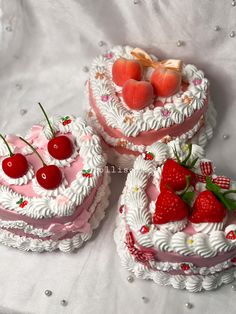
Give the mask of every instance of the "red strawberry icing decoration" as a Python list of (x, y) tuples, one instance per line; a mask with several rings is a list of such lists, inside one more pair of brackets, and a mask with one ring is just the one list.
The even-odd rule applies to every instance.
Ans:
[(180, 264), (182, 265), (180, 266), (183, 271), (187, 271), (190, 270), (190, 265), (185, 263), (182, 263), (184, 264)]
[(185, 219), (188, 215), (188, 213), (189, 209), (187, 205), (175, 192), (171, 190), (166, 189), (162, 191), (161, 192), (158, 197), (156, 203), (156, 207), (153, 219), (154, 224), (163, 224), (171, 222), (178, 221)]
[(9, 177), (14, 179), (19, 178), (25, 175), (27, 172), (29, 168), (29, 166), (27, 160), (25, 156), (19, 153), (15, 154), (14, 155), (10, 148), (5, 138), (0, 134), (0, 136), (3, 140), (7, 147), (9, 151), (10, 157), (5, 158), (2, 162), (2, 168), (4, 173)]
[(43, 167), (39, 168), (36, 173), (36, 177), (39, 184), (41, 186), (45, 189), (50, 190), (55, 189), (61, 184), (62, 180), (62, 174), (60, 170), (57, 166), (53, 165), (46, 165), (42, 158), (32, 145), (27, 142), (26, 140), (21, 137), (20, 138), (21, 140), (28, 145), (39, 158), (42, 161)]
[[(236, 230), (232, 230), (230, 231), (226, 234), (226, 238), (230, 240), (235, 240), (236, 238)], [(236, 257), (235, 260), (236, 262)]]
[(153, 160), (154, 158), (154, 154), (150, 152), (145, 152), (144, 155), (145, 153), (144, 158), (146, 160)]
[(67, 117), (63, 117), (62, 120), (62, 124), (65, 126), (71, 123), (72, 121), (69, 116), (65, 116)]
[(187, 157), (182, 161), (180, 160), (175, 148), (175, 155), (177, 159), (177, 161), (170, 159), (166, 161), (163, 167), (162, 176), (160, 184), (160, 189), (162, 190), (166, 188), (171, 188), (176, 191), (180, 191), (184, 189), (186, 185), (186, 176), (190, 176), (190, 184), (194, 186), (195, 180), (195, 176), (194, 172), (190, 170), (195, 164), (197, 160), (196, 158), (188, 167), (187, 163), (191, 155), (192, 149), (192, 144), (189, 144), (188, 147), (189, 151)]
[(87, 169), (89, 170), (82, 170), (82, 173), (83, 177), (90, 178), (94, 175), (91, 173), (91, 169)]
[(21, 199), (17, 202), (15, 203), (19, 205), (19, 207), (24, 208), (28, 203), (28, 201), (23, 199), (24, 198), (19, 198)]
[(145, 225), (141, 227), (140, 232), (141, 234), (145, 234), (149, 232), (149, 227)]
[[(63, 160), (69, 158), (73, 153), (74, 147), (73, 149), (73, 144), (69, 138), (64, 135), (62, 135), (56, 136), (46, 113), (42, 105), (39, 102), (39, 105), (47, 121), (49, 126), (52, 133), (53, 138), (48, 142), (48, 146), (47, 146), (49, 154), (54, 158), (59, 160)], [(72, 121), (71, 120), (66, 118), (70, 118), (69, 117), (65, 117), (65, 123), (68, 124)]]

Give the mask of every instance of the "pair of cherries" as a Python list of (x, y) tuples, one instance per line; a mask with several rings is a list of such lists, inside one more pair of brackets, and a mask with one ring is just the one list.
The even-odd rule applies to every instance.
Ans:
[[(36, 173), (36, 177), (39, 184), (44, 188), (49, 190), (57, 188), (61, 184), (62, 180), (62, 174), (58, 166), (52, 165), (47, 165), (39, 154), (31, 144), (30, 144), (24, 139), (20, 137), (20, 139), (28, 145), (37, 154), (43, 165)], [(73, 150), (73, 145), (70, 139), (63, 135), (56, 136), (46, 113), (44, 109), (40, 103), (38, 104), (43, 112), (52, 133), (53, 138), (48, 142), (47, 148), (50, 155), (54, 158), (60, 160), (66, 159), (72, 156)], [(9, 151), (10, 157), (4, 159), (2, 163), (2, 168), (5, 174), (11, 178), (19, 178), (23, 176), (28, 172), (29, 166), (26, 157), (20, 153), (14, 154), (11, 150), (5, 138), (1, 135), (0, 135), (7, 147)]]

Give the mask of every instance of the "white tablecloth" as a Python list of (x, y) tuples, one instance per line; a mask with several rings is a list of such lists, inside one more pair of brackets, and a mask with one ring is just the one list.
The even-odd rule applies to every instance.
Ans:
[[(218, 111), (218, 121), (214, 138), (207, 147), (208, 156), (214, 160), (219, 173), (236, 177), (235, 156), (236, 150), (234, 141), (236, 129), (235, 119), (236, 115), (235, 90), (236, 83), (235, 62), (236, 37), (230, 37), (231, 32), (236, 30), (236, 6), (232, 6), (231, 0), (184, 0), (180, 1), (162, 0), (138, 0), (136, 5), (133, 0), (17, 0), (0, 0), (0, 105), (1, 111), (0, 132), (5, 133), (25, 133), (30, 126), (42, 118), (37, 102), (44, 104), (49, 114), (82, 114), (85, 105), (84, 92), (84, 84), (88, 76), (83, 67), (89, 67), (93, 58), (104, 51), (110, 46), (118, 44), (127, 44), (144, 48), (162, 58), (172, 57), (182, 59), (186, 62), (192, 62), (205, 71), (211, 82), (211, 92)], [(213, 292), (193, 294), (167, 287), (163, 287), (136, 279), (133, 283), (126, 282), (127, 272), (121, 267), (113, 239), (117, 201), (126, 177), (121, 174), (112, 175), (112, 195), (106, 218), (99, 229), (85, 247), (73, 254), (53, 253), (44, 254), (26, 253), (0, 246), (0, 313), (83, 313), (87, 314), (140, 313), (175, 314), (189, 313), (222, 314), (232, 314), (236, 312), (235, 298), (236, 292), (232, 291), (230, 285)], [(50, 298), (43, 294), (46, 289), (52, 290), (53, 294)], [(192, 309), (185, 308), (186, 301), (194, 304)], [(63, 299), (68, 300), (68, 305), (64, 307), (59, 303)], [(217, 24), (221, 28), (217, 31), (213, 30)], [(184, 44), (177, 48), (177, 40)], [(224, 134), (229, 135), (227, 140), (222, 139)], [(21, 115), (23, 109), (27, 110), (26, 115)], [(147, 302), (143, 301), (142, 296), (148, 298)]]

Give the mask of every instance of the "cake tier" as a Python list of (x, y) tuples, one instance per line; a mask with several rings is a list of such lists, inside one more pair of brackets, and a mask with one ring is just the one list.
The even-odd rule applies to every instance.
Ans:
[[(89, 81), (87, 86), (88, 90), (88, 96), (91, 109), (89, 116), (89, 121), (97, 130), (102, 136), (105, 142), (112, 147), (117, 155), (128, 155), (130, 160), (145, 150), (145, 147), (158, 141), (167, 142), (179, 137), (185, 139), (186, 141), (190, 139), (203, 128), (207, 134), (203, 139), (198, 140), (206, 143), (207, 139), (212, 137), (213, 127), (215, 124), (215, 114), (214, 109), (209, 108), (208, 85), (208, 81), (204, 76), (203, 72), (192, 65), (185, 65), (183, 69), (183, 83), (179, 92), (173, 96), (167, 98), (155, 97), (152, 104), (148, 107), (142, 110), (132, 110), (127, 107), (123, 100), (120, 87), (116, 86), (112, 80), (111, 68), (114, 62), (121, 57), (129, 59), (133, 58), (131, 54), (132, 48), (127, 46), (125, 47), (115, 47), (106, 54), (96, 59), (93, 63)], [(148, 68), (143, 75), (143, 80), (147, 80), (151, 70)], [(108, 159), (113, 159), (108, 153)], [(118, 166), (120, 166), (118, 159)]]
[[(63, 178), (61, 183), (56, 189), (44, 189), (38, 182), (35, 174), (42, 164), (37, 155), (22, 141), (16, 136), (7, 136), (8, 141), (14, 153), (21, 153), (25, 156), (29, 165), (29, 170), (25, 175), (17, 179), (12, 179), (5, 174), (1, 166), (0, 175), (0, 221), (1, 235), (0, 242), (12, 246), (27, 250), (40, 251), (46, 250), (51, 251), (58, 248), (63, 251), (69, 251), (80, 246), (85, 240), (90, 238), (92, 231), (103, 217), (109, 193), (109, 176), (105, 171), (106, 159), (103, 154), (99, 137), (94, 132), (83, 120), (71, 116), (50, 118), (52, 125), (57, 135), (60, 133), (69, 138), (73, 144), (73, 153), (69, 158), (61, 160), (55, 159), (50, 155), (47, 149), (48, 142), (52, 136), (50, 128), (46, 125), (35, 125), (29, 132), (26, 138), (42, 157), (49, 166), (53, 164), (59, 167)], [(9, 154), (3, 141), (0, 147), (1, 162)]]

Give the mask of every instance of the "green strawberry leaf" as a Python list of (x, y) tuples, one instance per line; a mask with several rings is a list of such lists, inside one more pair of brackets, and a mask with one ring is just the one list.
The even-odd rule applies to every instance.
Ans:
[(23, 202), (23, 198), (19, 198), (21, 199), (15, 203), (17, 204), (21, 204)]
[(191, 204), (195, 194), (193, 191), (190, 191), (185, 193), (184, 194), (182, 197), (182, 200), (190, 206), (191, 206)]

